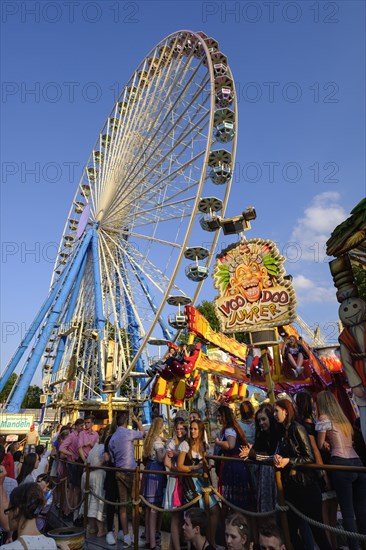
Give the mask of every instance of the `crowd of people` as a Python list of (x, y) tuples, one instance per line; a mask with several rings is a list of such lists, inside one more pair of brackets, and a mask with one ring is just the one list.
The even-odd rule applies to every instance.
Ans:
[[(220, 547), (235, 550), (254, 548), (283, 550), (285, 546), (276, 509), (277, 493), (275, 470), (280, 472), (285, 498), (290, 505), (288, 516), (289, 532), (293, 548), (311, 550), (317, 545), (320, 550), (339, 548), (334, 534), (302, 519), (293, 508), (316, 522), (337, 526), (337, 508), (341, 511), (344, 530), (366, 534), (366, 474), (355, 471), (327, 471), (302, 468), (304, 464), (359, 466), (364, 465), (353, 445), (353, 429), (333, 394), (327, 391), (319, 392), (315, 404), (309, 392), (299, 391), (293, 398), (279, 398), (273, 405), (265, 401), (256, 410), (250, 400), (243, 400), (238, 411), (226, 405), (217, 407), (216, 418), (219, 428), (216, 434), (209, 433), (198, 412), (192, 410), (188, 419), (178, 412), (173, 420), (169, 437), (162, 417), (156, 415), (146, 433), (139, 418), (123, 410), (111, 424), (96, 431), (93, 416), (77, 419), (73, 425), (59, 426), (52, 439), (52, 453), (47, 453), (43, 445), (25, 447), (22, 457), (16, 443), (7, 448), (0, 444), (0, 523), (4, 548), (10, 550), (24, 549), (28, 536), (37, 537), (37, 550), (56, 548), (44, 534), (48, 512), (53, 504), (60, 507), (65, 521), (82, 524), (86, 515), (88, 534), (105, 538), (106, 544), (114, 546), (119, 540), (126, 549), (134, 544), (128, 516), (130, 500), (140, 493), (144, 517), (144, 548), (156, 550), (160, 547), (163, 510), (170, 515), (170, 550), (179, 550), (185, 541), (198, 550), (209, 550)], [(141, 440), (143, 469), (139, 488), (135, 478), (136, 461), (135, 440)], [(261, 512), (273, 512), (270, 519), (254, 521), (237, 509)], [(349, 537), (347, 543), (350, 550), (357, 550), (359, 546), (357, 539)], [(90, 492), (86, 493), (86, 463), (90, 466), (88, 480)], [(215, 489), (205, 494), (205, 484)], [(128, 425), (132, 419), (133, 429)], [(68, 483), (59, 483), (66, 478)]]

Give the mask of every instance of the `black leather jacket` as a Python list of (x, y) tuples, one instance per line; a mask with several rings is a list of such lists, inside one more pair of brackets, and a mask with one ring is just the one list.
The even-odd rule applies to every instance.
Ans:
[[(275, 453), (285, 458), (289, 458), (289, 464), (281, 471), (283, 480), (290, 477), (301, 483), (305, 483), (315, 478), (312, 470), (298, 470), (294, 471), (293, 467), (308, 463), (314, 463), (315, 461), (313, 452), (309, 438), (306, 429), (300, 424), (296, 422), (292, 422), (288, 427), (282, 427), (280, 434), (279, 441)], [(252, 448), (249, 454), (249, 458), (260, 462), (264, 462), (268, 464), (273, 464), (273, 456), (268, 456), (258, 453)]]

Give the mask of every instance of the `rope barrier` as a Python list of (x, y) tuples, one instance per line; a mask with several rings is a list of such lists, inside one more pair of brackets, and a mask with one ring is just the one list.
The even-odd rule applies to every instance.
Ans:
[(202, 498), (202, 494), (201, 494), (196, 497), (187, 503), (179, 507), (174, 507), (174, 510), (170, 510), (160, 507), (157, 506), (147, 501), (143, 496), (144, 495), (139, 495), (142, 502), (147, 506), (154, 510), (161, 512), (169, 512), (173, 511), (176, 512), (183, 511), (191, 507), (196, 503)]
[[(81, 505), (88, 494), (90, 494), (105, 503), (116, 507), (132, 505), (137, 506), (142, 502), (146, 506), (159, 512), (178, 512), (183, 511), (191, 507), (202, 499), (204, 494), (213, 492), (219, 500), (232, 509), (252, 517), (262, 518), (271, 516), (279, 512), (287, 512), (291, 510), (310, 525), (329, 531), (336, 534), (360, 540), (361, 541), (366, 541), (366, 535), (355, 532), (350, 532), (340, 528), (324, 524), (306, 516), (287, 500), (285, 507), (277, 504), (274, 510), (266, 512), (256, 512), (241, 508), (231, 503), (219, 493), (217, 489), (211, 485), (207, 487), (202, 487), (202, 493), (187, 503), (171, 510), (163, 508), (153, 504), (146, 500), (144, 496), (140, 494), (138, 500), (130, 500), (126, 502), (113, 502), (108, 500), (97, 494), (89, 488), (89, 490), (85, 489), (84, 494), (79, 504), (75, 507), (71, 507), (68, 500), (67, 491), (65, 492), (66, 502), (71, 511), (77, 510)], [(332, 470), (350, 470), (364, 473), (366, 467), (357, 467), (330, 465), (302, 464), (301, 468)], [(235, 457), (225, 457), (213, 455), (206, 455), (209, 459), (228, 460), (240, 460)], [(133, 471), (125, 469), (108, 467), (91, 467), (91, 469), (106, 469), (118, 471)], [(165, 474), (170, 475), (170, 472), (153, 471), (142, 471), (141, 473), (149, 474), (147, 473)], [(59, 482), (55, 482), (55, 485), (67, 484), (67, 477), (63, 477)], [(187, 474), (191, 477), (199, 477), (199, 474)], [(176, 473), (179, 475), (184, 475), (182, 472)]]
[(59, 481), (54, 481), (52, 477), (52, 481), (55, 486), (58, 486), (65, 482), (65, 480), (69, 479), (66, 477), (61, 478)]
[(249, 516), (254, 517), (268, 517), (275, 514), (278, 511), (288, 511), (288, 507), (279, 507), (271, 511), (267, 512), (256, 512), (249, 510), (241, 508), (231, 503), (217, 491), (214, 487), (210, 486), (210, 491), (212, 490), (219, 499), (231, 509), (235, 510)]
[(72, 512), (78, 509), (79, 509), (85, 498), (85, 495), (87, 495), (88, 491), (84, 489), (84, 493), (79, 504), (77, 506), (73, 507), (70, 505), (67, 492), (67, 478), (64, 478), (66, 487), (65, 496), (66, 503), (68, 507)]
[(321, 523), (308, 517), (300, 511), (292, 504), (288, 501), (286, 503), (291, 510), (301, 518), (305, 520), (309, 524), (319, 528), (333, 532), (333, 533), (342, 535), (347, 537), (354, 538), (364, 541), (366, 541), (366, 535), (360, 534), (356, 532), (352, 532), (342, 529)]
[(140, 503), (140, 501), (136, 501), (136, 502), (131, 500), (124, 502), (116, 502), (110, 501), (97, 494), (93, 491), (90, 489), (89, 488), (89, 493), (96, 498), (100, 500), (106, 504), (119, 507), (120, 506), (127, 506), (132, 503), (136, 505)]

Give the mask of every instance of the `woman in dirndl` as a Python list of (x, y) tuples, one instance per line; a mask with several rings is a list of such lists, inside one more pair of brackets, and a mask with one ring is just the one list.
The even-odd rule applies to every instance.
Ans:
[[(188, 503), (198, 495), (203, 495), (198, 502), (200, 508), (205, 509), (205, 502), (203, 497), (204, 481), (203, 477), (204, 469), (205, 453), (210, 452), (205, 441), (205, 427), (203, 422), (199, 420), (193, 420), (190, 424), (190, 432), (188, 440), (182, 442), (179, 446), (179, 453), (177, 461), (178, 472), (200, 474), (198, 477), (193, 477), (183, 476), (182, 480), (183, 488), (183, 497), (184, 503)], [(210, 492), (208, 504), (210, 509), (210, 528), (208, 531), (207, 538), (212, 545), (214, 545), (219, 513), (217, 498)]]
[[(233, 505), (243, 509), (247, 509), (253, 507), (253, 490), (249, 470), (246, 464), (239, 460), (237, 461), (221, 461), (219, 473), (219, 491), (226, 500)], [(240, 447), (247, 445), (246, 435), (236, 419), (232, 410), (227, 405), (222, 405), (218, 408), (217, 417), (221, 424), (222, 428), (218, 438), (216, 438), (215, 445), (219, 447), (223, 456), (239, 458)]]
[[(163, 428), (163, 420), (160, 416), (153, 419), (153, 420), (144, 442), (143, 453), (143, 459), (146, 471), (165, 471), (164, 460), (166, 450), (161, 435)], [(141, 493), (147, 502), (160, 508), (163, 502), (165, 482), (166, 480), (164, 475), (148, 473), (143, 473), (142, 480)], [(151, 549), (156, 549), (156, 534), (158, 515), (159, 512), (146, 504), (145, 515), (146, 537), (146, 544)]]
[(182, 525), (182, 521), (183, 517), (181, 512), (174, 512), (174, 509), (179, 508), (183, 503), (181, 486), (179, 477), (173, 474), (177, 471), (177, 458), (179, 454), (178, 448), (181, 443), (186, 440), (187, 434), (187, 430), (182, 417), (176, 417), (174, 420), (174, 428), (175, 436), (167, 443), (166, 453), (164, 463), (167, 470), (171, 472), (167, 479), (167, 484), (164, 497), (163, 507), (171, 512), (171, 522), (170, 526), (171, 530), (170, 546), (170, 550), (180, 550), (180, 533)]

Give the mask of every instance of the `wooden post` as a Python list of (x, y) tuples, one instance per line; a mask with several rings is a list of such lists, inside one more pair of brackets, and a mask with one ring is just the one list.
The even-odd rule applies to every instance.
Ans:
[(112, 423), (113, 417), (112, 398), (113, 393), (109, 393), (108, 396), (108, 422), (111, 423)]
[(272, 346), (278, 344), (278, 337), (274, 329), (261, 329), (250, 333), (250, 337), (251, 345), (261, 350), (261, 359), (263, 366), (264, 374), (267, 387), (269, 400), (273, 404), (275, 401), (274, 386), (271, 374), (269, 365), (267, 351), (268, 353), (268, 346)]
[[(280, 514), (281, 524), (284, 536), (286, 549), (293, 550), (293, 547), (291, 541), (289, 529), (288, 522), (287, 512), (281, 510)], [(278, 504), (281, 506), (286, 506), (284, 493), (280, 470), (275, 470), (275, 476), (277, 488), (278, 498)]]
[(86, 467), (85, 491), (84, 506), (84, 527), (85, 531), (87, 529), (88, 513), (89, 500), (90, 480), (90, 464), (86, 463), (85, 467)]
[(170, 407), (168, 404), (166, 408), (167, 412), (167, 416), (168, 428), (169, 437), (173, 437), (174, 436), (173, 431), (171, 424)]
[(274, 404), (275, 402), (275, 398), (273, 381), (271, 376), (266, 347), (265, 348), (261, 347), (261, 357), (263, 365), (265, 378), (268, 391), (268, 396), (271, 403)]
[(282, 365), (281, 354), (279, 344), (278, 329), (276, 326), (274, 329), (275, 331), (277, 343), (272, 345), (274, 363), (275, 379), (278, 380), (278, 379), (281, 375), (282, 371)]
[(133, 522), (134, 544), (134, 550), (138, 550), (139, 534), (139, 499), (140, 477), (140, 472), (139, 465), (137, 462), (135, 473), (135, 481), (134, 486), (133, 497), (136, 503), (132, 505), (133, 509)]
[[(211, 524), (210, 510), (209, 501), (209, 494), (206, 490), (203, 494), (204, 502), (205, 509), (208, 521), (208, 532), (211, 536), (210, 541), (211, 544), (214, 544), (215, 541), (213, 539), (211, 529), (212, 525)], [(208, 488), (209, 484), (209, 471), (208, 462), (206, 458), (206, 456), (204, 456), (203, 465), (203, 475), (204, 479), (203, 482), (203, 486), (205, 489)]]

